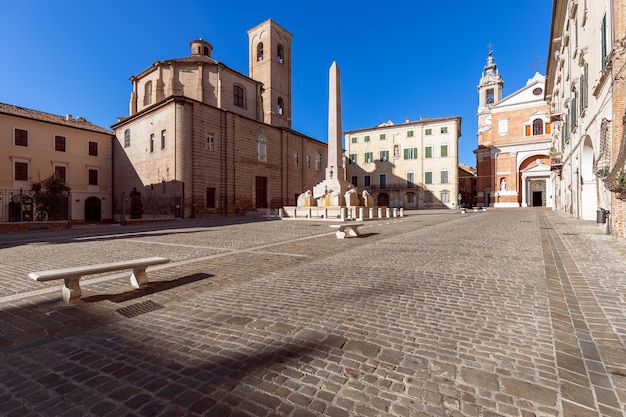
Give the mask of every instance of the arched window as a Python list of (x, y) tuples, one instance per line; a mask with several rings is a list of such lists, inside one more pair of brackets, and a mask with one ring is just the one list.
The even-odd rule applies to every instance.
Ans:
[(257, 46), (257, 61), (259, 61), (263, 60), (264, 55), (263, 50), (263, 43), (261, 42), (259, 42)]
[(234, 105), (240, 107), (244, 108), (245, 98), (245, 94), (244, 90), (241, 86), (237, 85), (236, 84), (233, 88)]
[(126, 129), (124, 133), (124, 146), (125, 148), (130, 146), (130, 142), (131, 138), (130, 131), (129, 129)]
[(284, 103), (282, 97), (279, 97), (278, 99), (277, 110), (277, 114), (282, 115), (283, 115)]
[(543, 122), (543, 120), (539, 119), (535, 119), (532, 123), (532, 132), (533, 136), (538, 135), (543, 135), (544, 131)]
[(152, 102), (152, 81), (147, 81), (144, 88), (144, 106), (150, 105)]
[(277, 47), (277, 61), (282, 64), (283, 62), (284, 64), (284, 50), (282, 45), (280, 43)]
[(257, 139), (257, 159), (260, 161), (267, 161), (267, 152), (266, 141), (265, 137), (261, 135)]

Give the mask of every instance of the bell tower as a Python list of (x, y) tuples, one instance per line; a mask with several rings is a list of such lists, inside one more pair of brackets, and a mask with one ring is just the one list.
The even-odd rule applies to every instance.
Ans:
[(262, 96), (263, 104), (264, 122), (277, 127), (291, 128), (292, 114), (292, 34), (270, 19), (247, 31), (249, 39), (249, 77), (264, 84)]
[(493, 51), (489, 51), (487, 60), (487, 64), (484, 68), (478, 87), (479, 97), (479, 103), (477, 115), (479, 129), (484, 126), (491, 124), (490, 111), (491, 113), (491, 107), (502, 99), (502, 92), (504, 84), (493, 58)]

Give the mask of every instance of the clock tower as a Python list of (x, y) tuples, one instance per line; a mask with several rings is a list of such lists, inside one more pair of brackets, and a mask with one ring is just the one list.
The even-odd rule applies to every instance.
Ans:
[(477, 113), (479, 132), (484, 128), (491, 125), (491, 107), (502, 99), (502, 92), (504, 84), (502, 78), (498, 72), (497, 66), (494, 61), (492, 51), (490, 51), (487, 60), (487, 64), (484, 68), (478, 87), (479, 97), (479, 104)]

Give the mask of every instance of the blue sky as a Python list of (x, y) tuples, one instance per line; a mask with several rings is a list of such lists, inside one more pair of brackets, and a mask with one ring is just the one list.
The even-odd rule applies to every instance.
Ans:
[(520, 88), (538, 71), (545, 74), (552, 2), (548, 0), (489, 2), (470, 0), (433, 1), (329, 1), (265, 2), (241, 0), (219, 1), (104, 1), (23, 0), (5, 2), (0, 20), (0, 102), (11, 104), (60, 115), (82, 116), (92, 123), (108, 128), (121, 116), (127, 116), (131, 89), (130, 76), (137, 74), (158, 60), (189, 56), (189, 41), (202, 37), (213, 45), (213, 58), (244, 74), (248, 74), (247, 30), (270, 18), (293, 34), (293, 129), (325, 142), (327, 138), (328, 70), (334, 60), (341, 69), (342, 123), (344, 131), (372, 127), (383, 121), (404, 122), (405, 118), (462, 116), (462, 136), (459, 141), (459, 162), (475, 166), (477, 87), (491, 43), (495, 60), (504, 81), (504, 96)]

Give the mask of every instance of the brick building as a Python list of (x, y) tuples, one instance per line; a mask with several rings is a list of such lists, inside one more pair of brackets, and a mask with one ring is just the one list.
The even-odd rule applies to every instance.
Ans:
[(478, 121), (478, 147), (475, 151), (477, 175), (476, 181), (477, 197), (477, 205), (489, 207), (522, 207), (535, 206), (552, 207), (554, 203), (550, 170), (550, 160), (548, 156), (551, 144), (549, 107), (544, 98), (544, 90), (545, 78), (538, 72), (521, 88), (506, 97), (502, 96), (504, 83), (490, 51), (478, 88), (479, 102), (477, 115)]
[(236, 215), (259, 209), (278, 208), (296, 203), (297, 196), (324, 179), (322, 156), (327, 154), (327, 144), (291, 130), (291, 41), (292, 35), (270, 19), (249, 31), (249, 77), (211, 58), (212, 45), (201, 39), (192, 41), (190, 57), (158, 61), (131, 79), (133, 86), (130, 103), (130, 116), (119, 120), (113, 127), (115, 132), (114, 163), (116, 198), (116, 213), (128, 213), (128, 197), (133, 188), (142, 193), (143, 214), (196, 217)]

